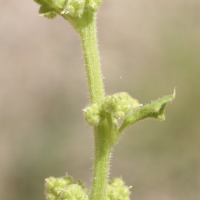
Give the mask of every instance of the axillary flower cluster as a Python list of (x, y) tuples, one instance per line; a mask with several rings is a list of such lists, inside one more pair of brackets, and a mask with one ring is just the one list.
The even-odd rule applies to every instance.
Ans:
[(142, 106), (137, 100), (130, 97), (128, 93), (122, 92), (121, 93), (117, 93), (113, 95), (106, 96), (105, 100), (103, 100), (101, 104), (93, 104), (89, 106), (88, 106), (83, 110), (84, 112), (86, 122), (90, 125), (97, 125), (101, 123), (102, 123), (103, 120), (106, 119), (106, 113), (108, 113), (112, 115), (116, 120), (119, 119), (123, 119), (127, 116), (131, 114), (140, 107)]
[[(125, 129), (139, 121), (148, 118), (152, 118), (160, 120), (165, 120), (164, 110), (168, 102), (171, 102), (175, 97), (175, 92), (171, 95), (165, 97), (152, 102), (144, 106), (125, 92), (117, 93), (113, 95), (105, 95), (103, 81), (101, 71), (96, 30), (96, 16), (102, 0), (33, 0), (40, 5), (39, 14), (50, 19), (52, 19), (58, 15), (62, 16), (65, 19), (72, 25), (80, 36), (82, 44), (85, 62), (85, 67), (87, 75), (90, 98), (90, 105), (86, 106), (83, 110), (86, 122), (93, 127), (95, 148), (94, 155), (94, 162), (92, 182), (92, 186), (91, 190), (87, 190), (81, 180), (75, 181), (69, 176), (57, 178), (51, 177), (45, 180), (45, 192), (47, 200), (130, 200), (130, 187), (126, 186), (121, 178), (116, 178), (112, 180), (108, 180), (110, 158), (111, 152), (114, 146), (118, 141)], [(120, 119), (122, 123), (117, 123)]]
[(102, 0), (36, 0), (34, 1), (41, 5), (39, 12), (41, 16), (43, 16), (49, 18), (54, 18), (58, 15), (57, 14), (63, 15), (67, 15), (70, 17), (79, 17), (79, 19), (86, 9), (90, 10), (91, 12), (95, 12), (99, 9), (100, 3), (101, 5)]
[[(89, 200), (88, 193), (87, 189), (85, 188), (83, 183), (79, 180), (75, 181), (71, 177), (67, 177), (56, 178), (52, 177), (45, 179), (45, 192), (47, 200)], [(108, 196), (106, 200), (129, 200), (130, 191), (128, 190), (132, 187), (129, 187), (125, 186), (123, 181), (119, 178), (114, 179), (108, 183)]]

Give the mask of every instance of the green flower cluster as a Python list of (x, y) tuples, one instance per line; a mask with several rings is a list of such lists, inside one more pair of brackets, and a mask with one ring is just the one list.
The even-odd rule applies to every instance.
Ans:
[(72, 16), (81, 16), (83, 14), (85, 5), (85, 0), (68, 0), (65, 6), (64, 7), (63, 11), (60, 13), (64, 14), (68, 14)]
[(125, 92), (120, 92), (122, 93), (117, 93), (113, 95), (109, 96), (106, 97), (104, 101), (103, 106), (106, 112), (112, 113), (114, 117), (115, 117), (118, 119), (122, 119), (126, 116), (131, 114), (137, 109), (141, 106), (140, 105), (137, 100), (132, 98), (129, 94)]
[(91, 104), (93, 105), (88, 106), (84, 109), (83, 109), (85, 117), (86, 122), (90, 125), (97, 125), (99, 124), (105, 119), (106, 113), (110, 113), (114, 118), (118, 119), (122, 119), (131, 114), (141, 106), (136, 99), (134, 99), (126, 93), (124, 92), (120, 92), (122, 93), (117, 93), (113, 95), (106, 96), (104, 100), (100, 105), (96, 104)]
[(109, 181), (108, 188), (108, 195), (107, 200), (130, 200), (129, 195), (130, 197), (130, 190), (128, 190), (132, 187), (127, 187), (124, 183), (122, 179), (118, 178), (115, 178), (115, 179), (110, 182)]
[(57, 14), (63, 15), (67, 15), (71, 17), (81, 17), (85, 10), (89, 10), (92, 12), (96, 12), (99, 8), (102, 1), (103, 0), (36, 0), (34, 1), (40, 5), (41, 5), (39, 11), (40, 15), (49, 18), (53, 18), (57, 16)]
[[(57, 178), (51, 177), (47, 179), (45, 179), (45, 189), (46, 199), (49, 200), (89, 200), (89, 198), (87, 194), (86, 195), (87, 191), (85, 188), (83, 184), (80, 180), (76, 181), (75, 181), (70, 177), (65, 177)], [(111, 181), (108, 184), (107, 188), (108, 196), (106, 200), (130, 200), (129, 195), (130, 197), (130, 190), (128, 189), (132, 188), (126, 186), (121, 178), (116, 178)]]
[(102, 106), (97, 104), (93, 104), (89, 106), (88, 106), (84, 109), (83, 110), (85, 117), (86, 122), (90, 125), (96, 125), (100, 124), (103, 120), (104, 118), (104, 114), (102, 108)]
[(49, 200), (89, 200), (86, 189), (84, 187), (82, 182), (78, 180), (79, 181), (72, 181), (74, 180), (70, 177), (66, 177), (58, 178), (51, 177), (47, 179), (45, 179), (45, 189), (46, 199)]

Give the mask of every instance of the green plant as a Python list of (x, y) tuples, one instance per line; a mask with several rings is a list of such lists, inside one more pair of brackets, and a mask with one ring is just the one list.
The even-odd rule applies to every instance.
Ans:
[[(84, 55), (90, 95), (90, 105), (84, 108), (83, 110), (86, 122), (94, 128), (95, 147), (94, 166), (92, 185), (90, 196), (81, 181), (75, 181), (70, 177), (57, 178), (51, 177), (45, 180), (45, 192), (47, 200), (89, 200), (128, 200), (130, 192), (129, 187), (125, 186), (120, 177), (108, 182), (109, 163), (111, 151), (113, 147), (119, 139), (123, 131), (128, 127), (145, 118), (154, 118), (160, 120), (165, 120), (164, 111), (166, 104), (175, 98), (175, 90), (173, 94), (157, 100), (147, 105), (143, 106), (135, 99), (128, 94), (124, 92), (106, 96), (104, 90), (101, 71), (96, 32), (96, 15), (102, 0), (35, 0), (40, 6), (39, 13), (43, 16), (49, 18), (54, 18), (58, 14), (68, 21), (75, 29), (81, 38)], [(118, 120), (123, 119), (121, 126), (118, 126)]]

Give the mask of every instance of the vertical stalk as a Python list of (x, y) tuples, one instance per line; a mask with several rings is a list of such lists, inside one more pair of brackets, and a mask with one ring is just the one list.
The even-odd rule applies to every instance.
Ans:
[(95, 157), (94, 161), (93, 178), (92, 189), (91, 196), (91, 200), (106, 200), (107, 198), (107, 190), (108, 180), (109, 168), (109, 164), (111, 152), (111, 146), (107, 137), (108, 132), (107, 131), (107, 125), (108, 124), (104, 123), (103, 124), (98, 126), (94, 128), (95, 138)]
[[(100, 65), (100, 61), (98, 47), (96, 32), (96, 13), (91, 12), (86, 10), (82, 17), (80, 24), (77, 29), (81, 37), (84, 54), (85, 64), (87, 74), (89, 89), (91, 103), (95, 103), (99, 104), (103, 102), (104, 96), (104, 90), (101, 71)], [(108, 132), (107, 123), (106, 121), (102, 124), (94, 127), (95, 150), (93, 176), (92, 183), (91, 200), (106, 200), (107, 196), (107, 188), (109, 168), (109, 162), (111, 150), (111, 146), (108, 137)]]
[(81, 22), (81, 27), (78, 31), (80, 34), (82, 42), (83, 52), (84, 50), (85, 65), (87, 74), (89, 89), (91, 103), (101, 103), (104, 98), (104, 90), (101, 71), (100, 65), (100, 61), (98, 47), (96, 32), (96, 13), (91, 12), (86, 10), (82, 17)]

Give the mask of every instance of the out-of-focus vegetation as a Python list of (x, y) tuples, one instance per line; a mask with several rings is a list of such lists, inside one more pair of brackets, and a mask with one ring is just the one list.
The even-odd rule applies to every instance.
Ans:
[[(99, 37), (105, 86), (108, 94), (125, 91), (144, 104), (163, 95), (171, 94), (174, 88), (177, 87), (177, 99), (166, 109), (166, 121), (162, 122), (147, 120), (137, 124), (129, 129), (116, 147), (113, 156), (111, 178), (122, 175), (127, 185), (133, 185), (131, 200), (196, 200), (200, 198), (200, 111), (200, 14), (200, 2), (196, 0), (171, 1), (127, 0), (124, 6), (124, 1), (116, 0), (105, 0), (99, 14)], [(38, 7), (35, 3), (24, 0), (18, 1), (7, 0), (0, 3), (0, 125), (0, 193), (1, 199), (29, 200), (44, 199), (44, 178), (51, 176), (63, 176), (67, 172), (76, 178), (81, 178), (90, 185), (93, 145), (92, 129), (86, 125), (83, 118), (82, 110), (89, 101), (79, 37), (68, 23), (60, 17), (50, 21), (37, 15)]]

